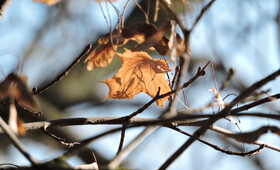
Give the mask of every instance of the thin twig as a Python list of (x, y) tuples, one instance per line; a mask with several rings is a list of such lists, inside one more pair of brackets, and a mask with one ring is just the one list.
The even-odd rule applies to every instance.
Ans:
[(204, 7), (203, 7), (200, 13), (196, 19), (194, 23), (189, 31), (191, 33), (192, 32), (194, 28), (203, 16), (205, 13), (212, 5), (216, 0), (212, 0)]
[(145, 17), (145, 21), (148, 25), (149, 23), (149, 19), (147, 14), (144, 10), (139, 4), (136, 0), (134, 0), (134, 2), (140, 10), (141, 10)]
[(189, 36), (189, 32), (184, 26), (181, 20), (178, 16), (173, 8), (169, 7), (168, 3), (164, 0), (160, 0), (160, 4), (170, 12), (172, 16), (172, 19), (176, 21), (176, 22), (179, 26), (182, 31), (185, 38), (187, 38)]
[(160, 128), (157, 126), (148, 126), (135, 138), (117, 155), (115, 157), (108, 165), (109, 168), (112, 169), (116, 169), (122, 163), (124, 159), (128, 157), (130, 153), (148, 137), (154, 133), (152, 132), (154, 132)]
[(122, 127), (121, 136), (119, 145), (118, 150), (116, 155), (118, 155), (122, 150), (125, 136), (126, 128), (126, 123), (124, 123)]
[[(243, 157), (246, 156), (253, 156), (259, 153), (260, 153), (260, 152), (265, 146), (266, 145), (262, 144), (256, 149), (252, 150), (248, 152), (236, 152), (228, 150), (223, 149), (219, 147), (216, 145), (210, 143), (204, 140), (200, 139), (197, 140), (213, 148), (214, 149), (226, 154), (230, 155), (243, 156)], [(176, 127), (168, 127), (170, 128), (181, 133), (186, 135), (190, 137), (193, 136), (188, 133)]]
[[(218, 91), (219, 91), (219, 92), (223, 90), (229, 85), (230, 81), (235, 73), (234, 74), (234, 70), (231, 68), (230, 67), (229, 74), (228, 72), (227, 77), (223, 82), (221, 86)], [(213, 98), (207, 105), (197, 108), (192, 108), (191, 111), (193, 113), (198, 112), (202, 112), (206, 109), (212, 106), (213, 102), (212, 104)]]
[(59, 137), (48, 131), (48, 126), (44, 126), (44, 128), (43, 128), (45, 133), (57, 141), (64, 146), (68, 147), (68, 148), (72, 147), (77, 144), (80, 144), (77, 142), (65, 142), (67, 141), (63, 138)]
[(124, 21), (125, 11), (130, 1), (131, 0), (127, 0), (127, 1), (124, 7), (121, 17), (121, 29), (125, 28), (124, 27)]
[(88, 54), (88, 53), (92, 47), (92, 45), (90, 44), (88, 45), (87, 45), (77, 58), (65, 69), (67, 70), (65, 70), (60, 74), (52, 81), (46, 85), (39, 89), (38, 90), (35, 86), (32, 90), (34, 95), (39, 94), (46, 90), (56, 83), (69, 73), (69, 72), (84, 56)]
[(155, 9), (154, 12), (155, 10), (154, 15), (153, 21), (156, 22), (158, 17), (159, 5), (159, 0), (156, 0), (155, 5)]
[[(12, 163), (1, 163), (0, 166), (1, 168), (4, 167), (8, 169), (9, 166), (11, 167), (12, 166), (18, 168), (20, 168), (20, 166)], [(8, 167), (6, 167), (7, 165)]]
[[(47, 126), (49, 127), (47, 128), (55, 127), (70, 126), (74, 125), (105, 124), (123, 124), (122, 119), (113, 117), (111, 118), (102, 117), (102, 118), (98, 117), (95, 117), (91, 118), (75, 118), (63, 119), (55, 120), (47, 122), (42, 122), (26, 123), (25, 126), (27, 130), (41, 129)], [(197, 124), (190, 122), (178, 121), (179, 122), (173, 121), (172, 120), (172, 119), (163, 120), (159, 119), (143, 118), (132, 118), (130, 124), (127, 124), (128, 128), (134, 127), (147, 126), (156, 125), (169, 127), (174, 125), (178, 126), (191, 125), (201, 126), (205, 124), (204, 122)], [(132, 145), (128, 145), (123, 154), (122, 152), (116, 158), (116, 162), (123, 160), (129, 152), (129, 151), (126, 150), (132, 150), (142, 141), (140, 136), (140, 140), (138, 137), (136, 142)], [(210, 129), (216, 132), (223, 134), (231, 134), (234, 133), (230, 131), (216, 126), (212, 126)], [(255, 144), (260, 145), (264, 144), (266, 148), (269, 148), (280, 152), (280, 147), (276, 146), (266, 143), (260, 141), (256, 141)], [(101, 134), (95, 137), (90, 138), (94, 140), (107, 134), (108, 134), (122, 130), (123, 129), (119, 127), (117, 131), (116, 129), (111, 132), (106, 132), (106, 134)], [(274, 115), (279, 117), (278, 118), (280, 121), (280, 115)], [(176, 118), (179, 120), (182, 118)], [(77, 146), (76, 144), (75, 146), (71, 148), (73, 148)], [(91, 142), (89, 141), (84, 144)], [(153, 127), (149, 127), (152, 128), (153, 130)], [(239, 114), (242, 115), (244, 114)]]
[(280, 93), (273, 95), (259, 100), (243, 106), (237, 108), (232, 110), (231, 113), (231, 114), (238, 113), (242, 111), (247, 110), (254, 107), (265, 103), (270, 102), (272, 101), (280, 98)]
[(232, 108), (233, 107), (238, 103), (247, 97), (251, 94), (256, 90), (264, 85), (269, 82), (273, 80), (280, 75), (280, 69), (275, 72), (271, 74), (263, 79), (255, 83), (244, 91), (238, 96), (221, 111), (216, 115), (209, 118), (206, 124), (198, 129), (198, 130), (194, 132), (193, 136), (184, 143), (177, 151), (173, 153), (171, 157), (168, 158), (160, 168), (161, 169), (165, 169), (175, 161), (189, 146), (203, 134), (211, 127), (213, 123), (220, 119), (219, 116), (225, 117), (227, 116)]
[[(43, 129), (46, 127), (50, 128), (59, 127), (69, 126), (82, 125), (123, 125), (125, 117), (85, 117), (81, 118), (75, 118), (59, 119), (47, 121), (42, 121), (27, 123), (23, 124), (27, 132), (33, 130)], [(200, 126), (208, 120), (196, 121), (192, 121), (190, 120), (205, 118), (209, 118), (217, 116), (212, 114), (185, 114), (185, 112), (179, 112), (178, 116), (164, 119), (152, 118), (131, 118), (127, 123), (128, 126), (136, 125), (139, 126), (143, 126), (156, 125), (163, 126), (172, 124), (176, 124), (178, 126)], [(262, 117), (271, 119), (280, 120), (280, 114), (255, 113), (246, 112), (244, 113), (236, 113), (230, 115), (239, 116)], [(5, 132), (0, 128), (0, 134)], [(219, 118), (223, 118), (220, 115)]]
[[(77, 146), (72, 147), (62, 155), (57, 158), (58, 159), (65, 159), (69, 158), (78, 153), (79, 153), (80, 150), (81, 152), (81, 148), (82, 148), (86, 145), (93, 141), (109, 134), (117, 132), (121, 130), (122, 130), (122, 126), (121, 128), (116, 128), (105, 132), (100, 134), (86, 139), (80, 142), (80, 145), (75, 145)], [(126, 127), (129, 128), (131, 127)]]
[(224, 83), (223, 81), (221, 88), (220, 86), (219, 91), (223, 90), (228, 87), (228, 86), (230, 82), (230, 81), (234, 75), (235, 73), (235, 71), (231, 68), (230, 67), (228, 74), (227, 72), (227, 77), (225, 81), (224, 79)]
[[(80, 142), (80, 145), (77, 145), (71, 148), (62, 155), (55, 159), (67, 159), (73, 156), (81, 151), (81, 148), (85, 147), (85, 145), (89, 144), (91, 142), (109, 134), (117, 132), (122, 130), (122, 126), (121, 128), (116, 128), (105, 132), (100, 134), (86, 139)], [(280, 148), (276, 146), (275, 149), (273, 146), (269, 147), (268, 146), (271, 144), (267, 144), (263, 142), (258, 141), (258, 143), (256, 142), (254, 143), (262, 146), (257, 149), (249, 152), (248, 152), (244, 155), (251, 156), (254, 154), (257, 154), (263, 147), (267, 147), (278, 151), (280, 151)], [(129, 126), (126, 128), (133, 128), (138, 126)], [(240, 154), (239, 154), (240, 156), (242, 155)]]

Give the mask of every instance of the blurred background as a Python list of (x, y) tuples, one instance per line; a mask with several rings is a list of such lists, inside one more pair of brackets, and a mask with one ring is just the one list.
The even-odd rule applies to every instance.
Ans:
[[(28, 87), (41, 87), (52, 80), (63, 71), (80, 53), (87, 44), (93, 43), (95, 48), (97, 39), (110, 31), (110, 24), (113, 29), (118, 21), (118, 13), (122, 13), (126, 0), (119, 0), (113, 3), (117, 10), (109, 3), (89, 0), (64, 0), (53, 6), (48, 6), (42, 3), (36, 3), (31, 0), (19, 1), (13, 0), (0, 22), (0, 81), (11, 72), (28, 76)], [(191, 36), (190, 43), (192, 58), (186, 80), (196, 73), (198, 66), (204, 66), (209, 60), (213, 63), (218, 86), (222, 85), (230, 68), (237, 71), (228, 88), (221, 92), (222, 98), (231, 93), (237, 95), (248, 86), (280, 68), (279, 45), (279, 8), (280, 4), (278, 0), (217, 0), (199, 22)], [(124, 116), (132, 113), (149, 101), (150, 97), (145, 94), (139, 94), (132, 100), (119, 100), (109, 99), (103, 102), (108, 93), (108, 87), (102, 81), (112, 77), (121, 66), (121, 61), (116, 56), (112, 62), (107, 68), (98, 68), (92, 71), (87, 71), (83, 60), (71, 70), (69, 74), (49, 89), (36, 97), (43, 113), (41, 120), (50, 120), (62, 118), (85, 117), (103, 117)], [(242, 157), (226, 155), (196, 141), (190, 148), (171, 165), (169, 169), (274, 169), (280, 166), (280, 162), (275, 159), (280, 153), (266, 148), (259, 154), (253, 157)], [(178, 148), (189, 138), (166, 128), (161, 128), (148, 137), (122, 164), (123, 167), (135, 169), (156, 169)], [(31, 131), (20, 139), (32, 156), (41, 161), (47, 161), (61, 154), (66, 150), (61, 145), (41, 131)], [(204, 106), (213, 100), (213, 93), (207, 90), (214, 88), (210, 66), (206, 75), (185, 90), (185, 94), (192, 109)], [(79, 141), (118, 126), (105, 125), (77, 126), (52, 129), (55, 134), (65, 138), (70, 141)], [(119, 145), (120, 133), (115, 133), (93, 142), (88, 146), (94, 150), (100, 164), (105, 164), (114, 158)], [(207, 4), (208, 0), (185, 0), (186, 9), (180, 2), (174, 0), (172, 3), (187, 28), (191, 27), (203, 7)], [(10, 144), (5, 136), (1, 134), (0, 147), (0, 163), (13, 163), (17, 165), (29, 165), (29, 163), (14, 146)], [(212, 132), (207, 132), (203, 138), (223, 148), (241, 152), (256, 148), (245, 144), (239, 143)], [(266, 119), (241, 117), (238, 125), (243, 132), (254, 130), (263, 125), (280, 125), (275, 120)], [(139, 22), (145, 22), (145, 18), (133, 0), (130, 1), (125, 14), (125, 26), (129, 26)], [(70, 159), (68, 163), (74, 166), (92, 162), (93, 158), (90, 152), (85, 151), (81, 154)], [(254, 108), (253, 111), (269, 113), (279, 113), (279, 101), (274, 101), (267, 104)], [(154, 104), (137, 117), (157, 118), (164, 110)], [(279, 93), (280, 78), (265, 85), (261, 90), (268, 91), (263, 97)], [(261, 136), (260, 140), (280, 146), (280, 139), (272, 133)], [(125, 146), (145, 128), (128, 129), (125, 139)], [(231, 122), (224, 120), (220, 120), (215, 124), (233, 131), (239, 131)], [(155, 25), (161, 25), (167, 17), (161, 9), (159, 18)], [(39, 120), (19, 112), (25, 122)], [(155, 1), (151, 0), (151, 8), (150, 17), (153, 18)], [(145, 11), (149, 1), (138, 1)], [(197, 129), (193, 127), (184, 127), (183, 129), (190, 133)], [(184, 106), (178, 102), (177, 110), (185, 110)], [(7, 108), (0, 111), (3, 116), (8, 114)], [(226, 103), (234, 99), (233, 95), (225, 99)], [(208, 108), (204, 113), (212, 113), (212, 109)], [(154, 52), (151, 57), (160, 57)], [(182, 35), (178, 27), (177, 32)]]

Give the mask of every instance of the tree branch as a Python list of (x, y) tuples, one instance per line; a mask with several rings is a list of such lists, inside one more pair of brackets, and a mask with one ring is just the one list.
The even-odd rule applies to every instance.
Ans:
[(24, 147), (16, 136), (10, 129), (9, 127), (2, 118), (1, 116), (0, 118), (0, 126), (9, 139), (16, 148), (24, 155), (26, 159), (28, 159), (30, 163), (34, 166), (38, 165), (40, 163), (37, 160), (30, 155), (28, 153)]
[[(265, 144), (261, 144), (258, 148), (248, 152), (233, 152), (235, 151), (226, 150), (221, 148), (216, 145), (210, 143), (204, 140), (200, 139), (198, 139), (198, 141), (211, 147), (214, 149), (226, 154), (230, 155), (243, 156), (243, 157), (246, 156), (253, 156), (259, 153), (260, 153), (260, 152), (265, 146)], [(188, 133), (176, 127), (169, 127), (172, 129), (186, 135), (190, 137), (191, 137), (193, 136)]]
[(218, 116), (214, 116), (208, 119), (207, 123), (196, 131), (195, 132), (192, 137), (185, 142), (176, 152), (172, 154), (172, 156), (167, 159), (167, 161), (158, 169), (165, 169), (179, 157), (190, 145), (209, 129), (212, 125), (214, 123), (222, 117), (226, 117), (229, 113), (232, 108), (233, 107), (238, 103), (249, 96), (252, 93), (257, 89), (261, 87), (267, 83), (273, 80), (280, 75), (280, 69), (275, 72), (271, 74), (263, 79), (255, 83), (244, 91), (238, 96), (221, 111), (216, 115)]
[(88, 54), (92, 47), (92, 45), (90, 44), (88, 44), (76, 59), (60, 74), (52, 81), (46, 85), (42, 87), (39, 89), (38, 90), (35, 86), (32, 90), (34, 95), (39, 94), (46, 90), (56, 83), (69, 73), (69, 72), (84, 56)]
[(13, 0), (4, 0), (0, 1), (0, 21), (4, 15), (4, 14), (6, 11), (8, 7), (12, 1)]
[(139, 145), (148, 137), (154, 132), (160, 128), (157, 126), (148, 126), (135, 138), (117, 155), (115, 157), (108, 165), (109, 169), (117, 169), (123, 160), (128, 157), (131, 152)]
[[(60, 119), (49, 121), (45, 121), (29, 123), (24, 124), (26, 131), (57, 127), (69, 126), (78, 125), (99, 125), (103, 124), (114, 125), (123, 125), (123, 117), (90, 117), (88, 118), (76, 118)], [(127, 123), (127, 127), (153, 126), (157, 125), (158, 126), (168, 127), (173, 126), (203, 126), (205, 123), (205, 121), (190, 121), (191, 119), (196, 118), (201, 118), (201, 116), (208, 118), (216, 115), (210, 114), (206, 115), (189, 115), (179, 116), (171, 118), (165, 119), (142, 118), (131, 118), (129, 122)], [(235, 116), (257, 116), (261, 115), (264, 117), (266, 116), (273, 119), (280, 120), (280, 115), (271, 114), (251, 113), (240, 113)], [(225, 135), (228, 134), (232, 134), (233, 132), (227, 130), (217, 126), (212, 125), (210, 129), (214, 131)], [(267, 148), (276, 149), (274, 150), (280, 151), (280, 148), (278, 147), (269, 146), (269, 144), (261, 143), (255, 143), (258, 144), (265, 144)], [(3, 133), (3, 130), (1, 128), (0, 133)]]
[(194, 28), (200, 20), (202, 17), (206, 12), (212, 5), (216, 0), (212, 0), (204, 7), (203, 7), (200, 13), (196, 19), (194, 23), (189, 31), (191, 33), (192, 32)]

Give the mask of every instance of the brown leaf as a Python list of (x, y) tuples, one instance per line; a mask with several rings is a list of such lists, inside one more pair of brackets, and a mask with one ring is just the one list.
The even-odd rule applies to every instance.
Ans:
[(84, 62), (88, 62), (87, 66), (87, 70), (92, 70), (98, 67), (105, 67), (112, 62), (113, 58), (118, 47), (126, 43), (128, 40), (123, 37), (120, 30), (115, 30), (114, 32), (107, 34), (103, 36), (98, 39), (98, 44), (99, 44), (88, 56), (85, 60)]
[(92, 70), (98, 67), (105, 67), (110, 64), (118, 47), (125, 45), (128, 41), (132, 40), (137, 42), (140, 44), (134, 48), (134, 51), (142, 51), (154, 46), (158, 50), (160, 54), (165, 53), (169, 50), (166, 41), (169, 40), (163, 37), (165, 32), (170, 28), (170, 23), (168, 22), (158, 30), (154, 25), (145, 23), (139, 23), (129, 28), (124, 28), (121, 30), (116, 30), (99, 38), (98, 41), (98, 45), (88, 56), (84, 62), (88, 62), (87, 67), (88, 70)]
[(98, 40), (98, 44), (99, 44), (88, 56), (84, 62), (88, 62), (87, 66), (87, 70), (92, 70), (99, 67), (105, 67), (111, 63), (115, 54), (116, 49), (117, 50), (118, 46), (121, 46), (125, 44), (130, 40), (140, 41), (143, 42), (144, 40), (142, 33), (140, 33), (132, 29), (128, 29), (124, 28), (121, 32), (121, 30), (116, 30), (113, 32), (100, 37)]
[(18, 133), (19, 135), (24, 136), (26, 133), (26, 129), (24, 125), (24, 121), (18, 118), (17, 119)]
[(144, 34), (144, 35), (146, 39), (150, 37), (155, 33), (157, 32), (157, 29), (155, 25), (146, 23), (138, 23), (134, 25), (129, 28), (129, 30), (134, 30), (135, 33), (140, 34), (140, 33)]
[[(143, 92), (147, 94), (154, 99), (160, 87), (160, 94), (166, 93), (170, 91), (167, 80), (165, 78), (165, 73), (170, 71), (167, 61), (160, 59), (153, 59), (145, 52), (134, 52), (127, 50), (122, 54), (117, 54), (121, 59), (123, 63), (121, 68), (119, 70), (114, 76), (114, 77), (103, 82), (107, 84), (109, 88), (109, 93), (105, 99), (111, 98), (118, 99), (132, 99), (137, 93)], [(165, 97), (156, 101), (157, 105), (158, 105), (164, 108), (164, 101), (169, 97)]]
[[(136, 40), (139, 44), (132, 50), (135, 51), (142, 51), (147, 49), (151, 47), (154, 47), (157, 52), (161, 55), (165, 56), (170, 54), (171, 49), (169, 48), (168, 44), (170, 40), (166, 37), (164, 36), (165, 32), (166, 32), (171, 29), (171, 21), (169, 21), (164, 24), (158, 29), (152, 24), (143, 23), (139, 23), (129, 28), (125, 31), (123, 31), (123, 37), (128, 38), (131, 40)], [(176, 51), (176, 56), (181, 56), (181, 55), (185, 50), (185, 44), (183, 39), (176, 32), (175, 37), (175, 41), (176, 47), (175, 45)], [(190, 53), (190, 51), (188, 48), (188, 52)]]
[(15, 98), (15, 99), (19, 105), (25, 109), (26, 109), (33, 112), (37, 112), (39, 111), (36, 103), (33, 97), (26, 84), (27, 78), (24, 76), (19, 76), (12, 73), (8, 75), (4, 81), (0, 83), (0, 100), (3, 100), (9, 98)]
[(158, 43), (156, 42), (162, 41), (164, 35), (166, 31), (168, 31), (171, 27), (171, 26), (170, 22), (166, 22), (165, 24), (161, 26), (159, 30), (158, 30), (154, 27), (149, 27), (150, 29), (149, 31), (145, 32), (145, 41), (134, 48), (133, 51), (142, 51), (146, 50), (151, 47), (152, 47)]
[(156, 43), (154, 46), (154, 47), (159, 54), (165, 56), (169, 54), (170, 52), (170, 50), (168, 46), (169, 40), (167, 37), (163, 37), (162, 39), (157, 42)]
[(95, 48), (88, 56), (85, 61), (86, 62), (88, 62), (87, 66), (87, 70), (92, 70), (98, 67), (105, 67), (112, 62), (113, 58), (115, 54), (115, 52), (112, 45), (110, 43), (108, 44), (102, 44)]

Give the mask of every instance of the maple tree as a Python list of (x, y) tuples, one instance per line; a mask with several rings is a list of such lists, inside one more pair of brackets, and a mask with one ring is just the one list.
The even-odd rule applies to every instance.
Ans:
[[(185, 1), (170, 1), (166, 0), (122, 2), (115, 0), (93, 0), (88, 2), (100, 7), (109, 31), (105, 35), (99, 36), (97, 40), (88, 35), (84, 36), (95, 42), (85, 46), (83, 51), (63, 71), (50, 81), (41, 83), (40, 88), (34, 87), (28, 87), (26, 76), (17, 73), (8, 73), (0, 83), (0, 111), (4, 113), (0, 115), (0, 134), (5, 134), (13, 145), (20, 151), (31, 164), (27, 169), (74, 169), (66, 160), (80, 152), (89, 151), (90, 155), (84, 156), (78, 155), (84, 160), (83, 164), (76, 165), (76, 169), (111, 169), (122, 168), (123, 163), (130, 153), (135, 152), (135, 148), (159, 128), (177, 132), (187, 137), (186, 141), (171, 155), (165, 155), (167, 160), (162, 160), (159, 169), (166, 169), (172, 164), (176, 164), (175, 160), (196, 140), (214, 150), (228, 155), (243, 156), (253, 156), (261, 153), (262, 149), (270, 149), (280, 152), (280, 147), (258, 140), (261, 136), (269, 132), (276, 136), (280, 136), (280, 127), (272, 125), (253, 126), (252, 130), (243, 131), (239, 118), (243, 116), (258, 117), (279, 120), (280, 118), (277, 112), (261, 113), (253, 113), (245, 111), (260, 105), (279, 99), (280, 93), (271, 95), (266, 91), (257, 91), (263, 86), (277, 78), (280, 74), (279, 69), (252, 84), (238, 89), (236, 84), (230, 87), (235, 71), (232, 69), (226, 70), (223, 64), (216, 66), (210, 61), (200, 60), (192, 57), (190, 44), (193, 31), (204, 16), (215, 4), (215, 0), (206, 1), (191, 25), (187, 25), (183, 15), (193, 12), (190, 4), (199, 2)], [(39, 161), (23, 145), (19, 138), (28, 138), (29, 132), (41, 129), (40, 136), (47, 136), (49, 141), (57, 141), (63, 152), (60, 156), (56, 156), (49, 160)], [(109, 114), (102, 113), (96, 117), (85, 117), (83, 112), (78, 118), (60, 114), (69, 108), (82, 103), (90, 103), (96, 107), (111, 108), (110, 112), (117, 108), (121, 108), (123, 116), (119, 117), (100, 117), (101, 114), (105, 116)], [(120, 138), (118, 144), (118, 149), (113, 159), (109, 158), (104, 161), (102, 151), (92, 149), (88, 144), (93, 141), (115, 132), (120, 132)], [(193, 108), (188, 101), (193, 99), (188, 97), (189, 93), (186, 89), (193, 90), (191, 86), (204, 87), (207, 83), (210, 87), (212, 99), (209, 103), (198, 108)], [(42, 2), (43, 6), (61, 12), (62, 16), (51, 18), (45, 22), (61, 23), (64, 14), (68, 20), (75, 18), (69, 14), (72, 8), (68, 7), (69, 1), (55, 0), (35, 0), (32, 2)], [(83, 126), (81, 125), (100, 126), (116, 125), (120, 126), (87, 138), (72, 138), (84, 134), (84, 131), (75, 132), (71, 130), (60, 132), (57, 127), (74, 126)], [(213, 143), (205, 137), (210, 130), (218, 134), (209, 136), (226, 142), (235, 146), (239, 143), (259, 146), (246, 152), (239, 148), (229, 150), (219, 147), (220, 143)], [(145, 127), (143, 131), (125, 145), (127, 129)], [(96, 86), (97, 83), (110, 90), (104, 100), (96, 97), (87, 87), (105, 95), (104, 91), (99, 90)], [(85, 90), (86, 97), (79, 99), (60, 98), (60, 94), (82, 94)], [(129, 107), (134, 104), (134, 112), (128, 114), (123, 103), (118, 100), (108, 100), (109, 98), (116, 99), (132, 99), (125, 102)], [(144, 93), (150, 96), (150, 100), (143, 99), (138, 104), (133, 99), (138, 93)], [(214, 70), (227, 75), (224, 81), (219, 80), (220, 89), (217, 85)], [(121, 60), (122, 64), (119, 68), (110, 69), (115, 56)], [(111, 20), (111, 12), (107, 6), (111, 6), (117, 16), (117, 22), (114, 27)], [(125, 15), (129, 3), (133, 3), (136, 8), (126, 19)], [(35, 50), (39, 40), (44, 41), (41, 35), (33, 39), (36, 44), (30, 45), (29, 51)], [(36, 133), (34, 141), (50, 146), (50, 142), (41, 141)], [(154, 118), (137, 117), (138, 115), (145, 112)], [(189, 129), (185, 127), (196, 126), (197, 128), (192, 134), (188, 133)], [(113, 2), (124, 3), (123, 9), (118, 9)], [(204, 97), (199, 89), (195, 94), (202, 101)], [(150, 108), (161, 110), (155, 114), (150, 114)], [(59, 107), (59, 102), (67, 102), (71, 103), (63, 107)], [(206, 68), (212, 69), (212, 74), (206, 74)], [(240, 131), (235, 132), (227, 127), (232, 126)], [(205, 80), (202, 76), (209, 76), (211, 82)], [(81, 9), (75, 7), (75, 12), (80, 13)], [(7, 9), (0, 5), (0, 12)], [(47, 117), (57, 110), (54, 117)], [(75, 77), (75, 72), (80, 79), (70, 79)], [(43, 24), (42, 28), (48, 28), (48, 24)], [(217, 120), (227, 124), (216, 124)], [(44, 48), (37, 48), (44, 54)], [(232, 100), (226, 98), (230, 96), (235, 96)], [(101, 3), (105, 4), (105, 13)], [(240, 94), (231, 94), (235, 90)], [(107, 79), (108, 74), (112, 74), (111, 78)], [(74, 90), (67, 87), (74, 85)], [(86, 19), (80, 16), (79, 21)], [(52, 105), (55, 105), (54, 109), (50, 109)], [(227, 141), (234, 138), (233, 142)], [(79, 68), (79, 72), (73, 68)], [(93, 75), (90, 79), (87, 75)], [(164, 148), (161, 152), (164, 156)], [(87, 78), (82, 80), (83, 75)], [(168, 139), (172, 140), (171, 134)], [(229, 90), (223, 93), (230, 86)], [(93, 84), (92, 80), (97, 80)]]

